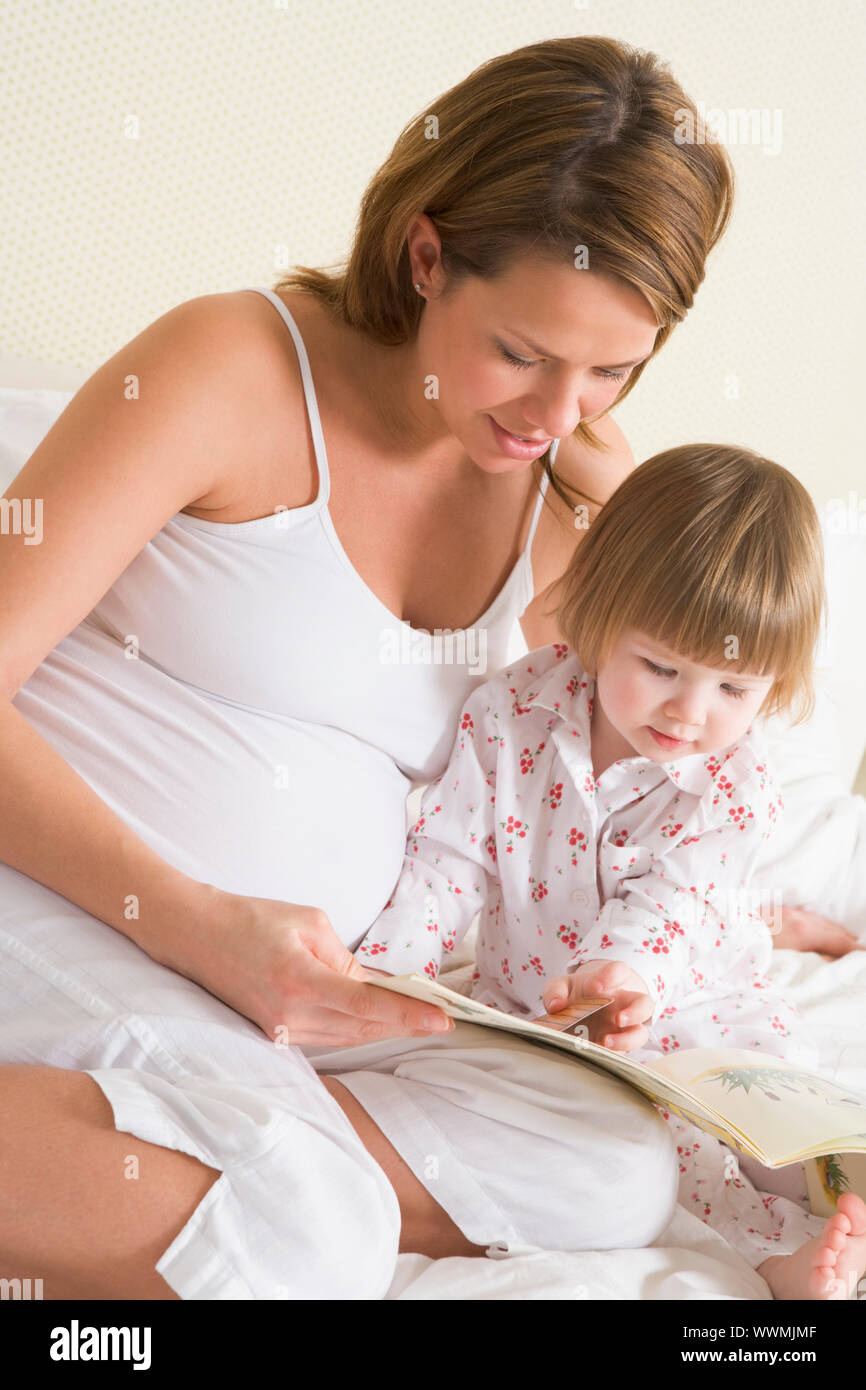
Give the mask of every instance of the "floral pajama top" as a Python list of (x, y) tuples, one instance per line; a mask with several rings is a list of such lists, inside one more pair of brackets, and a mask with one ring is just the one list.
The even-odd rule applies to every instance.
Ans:
[(363, 963), (398, 974), (416, 971), (434, 978), (480, 911), (472, 997), (528, 1019), (544, 1013), (544, 983), (587, 960), (622, 960), (642, 978), (655, 1005), (647, 1045), (630, 1054), (636, 1061), (686, 1046), (760, 1047), (777, 1056), (795, 1053), (796, 1016), (766, 974), (772, 958), (772, 933), (758, 911), (765, 901), (747, 885), (758, 852), (784, 803), (768, 769), (763, 740), (753, 724), (737, 744), (709, 756), (697, 754), (660, 764), (639, 755), (616, 761), (596, 781), (592, 768), (590, 733), (595, 687), (568, 645), (557, 643), (537, 649), (474, 689), (464, 705), (448, 766), (424, 791), (419, 818), (408, 834), (403, 866), (392, 896), (354, 953)]

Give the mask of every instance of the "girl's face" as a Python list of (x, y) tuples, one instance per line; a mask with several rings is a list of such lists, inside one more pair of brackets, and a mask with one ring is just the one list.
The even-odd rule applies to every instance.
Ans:
[(686, 755), (715, 753), (734, 743), (746, 732), (769, 693), (774, 677), (739, 673), (725, 666), (713, 667), (691, 663), (640, 631), (632, 630), (621, 635), (597, 676), (593, 725), (610, 744), (624, 749), (612, 758), (640, 755), (658, 762), (669, 762)]

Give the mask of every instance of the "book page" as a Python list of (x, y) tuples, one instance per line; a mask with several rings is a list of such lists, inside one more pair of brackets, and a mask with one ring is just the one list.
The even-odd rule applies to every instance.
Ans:
[(805, 1162), (805, 1174), (810, 1205), (814, 1214), (824, 1216), (832, 1216), (837, 1209), (838, 1198), (845, 1192), (853, 1192), (866, 1200), (866, 1154), (841, 1153), (810, 1159)]
[(767, 1156), (762, 1161), (768, 1166), (779, 1166), (814, 1154), (866, 1152), (866, 1099), (826, 1077), (805, 1071), (792, 1062), (753, 1050), (710, 1048), (671, 1053), (646, 1065), (648, 1070), (678, 1084), (698, 1101), (741, 1131)]

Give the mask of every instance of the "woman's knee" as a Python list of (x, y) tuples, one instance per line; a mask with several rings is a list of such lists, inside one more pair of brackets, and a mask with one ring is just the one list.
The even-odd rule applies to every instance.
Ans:
[(319, 1298), (377, 1300), (384, 1299), (394, 1279), (398, 1255), (401, 1226), (399, 1207), (394, 1191), (384, 1174), (370, 1159), (370, 1164), (355, 1171), (349, 1189), (351, 1201), (343, 1223), (339, 1240), (334, 1239), (329, 1250), (322, 1252)]
[(651, 1244), (661, 1235), (672, 1219), (677, 1202), (679, 1174), (675, 1144), (669, 1126), (657, 1109), (643, 1098), (635, 1097), (628, 1145), (619, 1140), (613, 1157), (615, 1161), (618, 1151), (621, 1166), (616, 1203), (624, 1236), (621, 1248), (639, 1248)]
[(609, 1110), (601, 1109), (594, 1129), (577, 1133), (572, 1171), (564, 1176), (563, 1197), (558, 1204), (555, 1248), (572, 1250), (641, 1248), (654, 1242), (670, 1223), (677, 1200), (678, 1172), (675, 1146), (667, 1125), (655, 1108), (633, 1092), (614, 1096)]

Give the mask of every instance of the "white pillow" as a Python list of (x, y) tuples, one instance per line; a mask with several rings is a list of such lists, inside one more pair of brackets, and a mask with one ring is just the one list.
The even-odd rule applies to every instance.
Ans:
[(70, 365), (47, 363), (0, 353), (0, 387), (12, 387), (22, 389), (40, 389), (59, 390), (74, 393), (92, 374), (91, 370)]
[(12, 388), (0, 385), (0, 493), (5, 491), (75, 394), (74, 390)]

